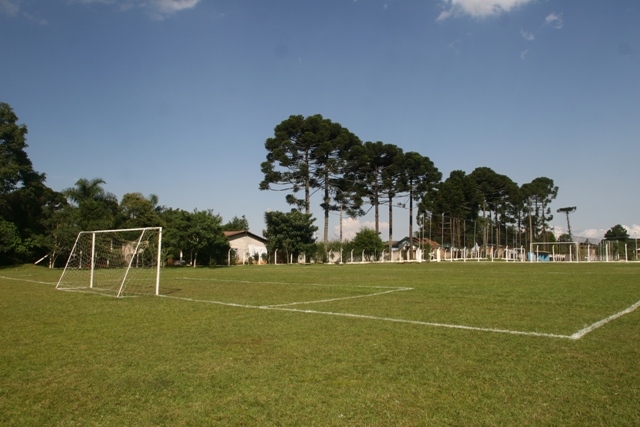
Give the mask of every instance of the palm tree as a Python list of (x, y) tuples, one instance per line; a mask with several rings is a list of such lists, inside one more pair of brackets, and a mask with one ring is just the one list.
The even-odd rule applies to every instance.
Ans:
[(102, 185), (106, 183), (102, 178), (95, 178), (91, 180), (79, 179), (74, 186), (61, 191), (70, 202), (75, 218), (76, 225), (82, 230), (93, 230), (113, 228), (115, 226), (118, 212), (118, 202), (117, 198), (114, 194), (105, 191)]
[(101, 178), (96, 178), (89, 180), (82, 178), (75, 183), (75, 187), (71, 187), (64, 190), (62, 192), (68, 199), (71, 202), (77, 206), (84, 202), (92, 200), (95, 201), (100, 201), (117, 200), (116, 196), (111, 193), (107, 192), (103, 189), (102, 185), (107, 183)]

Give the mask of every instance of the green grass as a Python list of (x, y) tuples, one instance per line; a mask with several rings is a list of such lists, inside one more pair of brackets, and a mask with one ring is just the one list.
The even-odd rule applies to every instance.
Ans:
[[(640, 264), (516, 264), (471, 262), (412, 265), (296, 266), (259, 266), (213, 269), (167, 269), (162, 272), (162, 292), (169, 298), (147, 297), (118, 299), (92, 294), (55, 291), (54, 286), (62, 271), (29, 266), (0, 269), (0, 426), (198, 426), (203, 425), (432, 426), (514, 425), (537, 426), (640, 425), (640, 309), (618, 318), (576, 340), (540, 335), (515, 335), (486, 329), (568, 336), (640, 301)], [(455, 329), (432, 324), (468, 326), (476, 329)]]

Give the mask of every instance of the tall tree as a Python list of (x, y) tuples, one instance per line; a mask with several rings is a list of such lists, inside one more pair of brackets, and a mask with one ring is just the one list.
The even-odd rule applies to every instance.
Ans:
[(558, 187), (554, 185), (554, 181), (546, 177), (539, 177), (534, 179), (531, 183), (524, 184), (521, 189), (524, 195), (528, 199), (529, 209), (530, 229), (531, 238), (538, 236), (546, 237), (546, 224), (553, 219), (550, 207), (551, 202), (557, 197), (558, 191)]
[(390, 153), (393, 153), (393, 157), (390, 166), (384, 169), (382, 173), (382, 179), (383, 185), (381, 188), (381, 192), (387, 197), (388, 215), (388, 221), (389, 225), (388, 234), (388, 245), (389, 255), (391, 258), (393, 243), (393, 216), (394, 200), (402, 190), (403, 188), (402, 180), (404, 176), (403, 173), (404, 153), (402, 149), (393, 145), (389, 145)]
[(374, 142), (368, 141), (360, 146), (355, 146), (350, 156), (354, 162), (353, 166), (357, 182), (361, 187), (361, 191), (364, 197), (368, 199), (374, 211), (375, 232), (379, 234), (379, 221), (380, 217), (379, 210), (380, 205), (384, 203), (384, 197), (387, 193), (389, 186), (392, 182), (391, 177), (393, 175), (389, 169), (393, 168), (396, 164), (397, 156), (401, 155), (401, 150), (397, 146), (390, 144), (386, 144), (380, 141)]
[[(311, 153), (317, 140), (306, 132), (306, 120), (302, 115), (292, 116), (275, 126), (274, 132), (275, 136), (266, 140), (265, 145), (267, 152), (267, 160), (261, 164), (261, 169), (265, 177), (258, 187), (262, 190), (287, 191), (286, 199), (288, 203), (294, 205), (300, 210), (304, 209), (305, 213), (310, 214), (310, 200), (312, 188), (311, 175)], [(302, 189), (304, 193), (303, 199), (298, 198), (297, 194)]]
[(27, 145), (26, 141), (27, 127), (23, 124), (17, 124), (18, 118), (11, 107), (5, 103), (0, 103), (0, 195), (6, 195), (16, 190), (21, 187), (29, 186), (35, 183), (43, 183), (45, 180), (45, 175), (34, 171), (32, 164), (26, 152)]
[(427, 198), (433, 198), (436, 188), (442, 177), (442, 175), (428, 157), (423, 156), (416, 152), (406, 152), (403, 158), (402, 170), (401, 190), (408, 194), (409, 208), (409, 237), (410, 239), (409, 252), (410, 259), (413, 259), (413, 201), (421, 201)]
[(0, 103), (0, 249), (1, 259), (5, 262), (23, 262), (35, 256), (41, 257), (47, 250), (44, 243), (45, 228), (44, 223), (49, 215), (60, 205), (60, 195), (44, 185), (45, 175), (35, 171), (26, 152), (27, 145), (26, 141), (27, 127), (23, 124), (18, 124), (18, 118), (9, 105), (5, 103)]
[[(481, 207), (483, 214), (483, 245), (486, 249), (491, 230), (490, 226), (497, 225), (497, 231), (496, 244), (499, 244), (500, 220), (505, 211), (511, 196), (517, 191), (517, 187), (513, 181), (506, 176), (499, 174), (487, 167), (478, 167), (470, 175), (474, 181), (481, 201)], [(488, 211), (489, 219), (485, 218)]]
[(322, 201), (321, 206), (324, 216), (323, 243), (326, 252), (328, 243), (329, 217), (330, 211), (337, 211), (346, 204), (350, 212), (354, 212), (349, 191), (349, 187), (345, 187), (345, 177), (350, 154), (353, 148), (361, 144), (360, 140), (356, 136), (341, 125), (330, 121), (326, 119), (322, 120), (320, 116), (313, 116), (308, 119), (313, 126), (314, 131), (318, 138), (317, 148), (312, 153), (313, 166), (312, 171), (314, 187), (322, 190)]
[[(465, 220), (472, 222), (477, 219), (481, 197), (473, 178), (461, 170), (453, 170), (445, 181), (440, 184), (435, 198), (434, 211), (437, 215), (437, 218), (442, 218), (440, 225), (440, 231), (444, 236), (445, 220), (445, 215), (448, 219), (450, 232), (450, 242), (452, 246), (460, 247), (461, 243), (460, 238), (460, 231), (467, 232), (461, 224), (464, 224)], [(444, 238), (442, 238), (442, 244), (444, 244)]]
[[(351, 218), (356, 218), (365, 214), (362, 208), (363, 202), (361, 188), (358, 184), (351, 166), (347, 160), (345, 171), (343, 177), (334, 180), (334, 185), (332, 189), (333, 195), (334, 209), (339, 211), (339, 247), (341, 247), (343, 240), (343, 219), (345, 215)], [(328, 249), (325, 243), (324, 252)]]
[[(344, 127), (318, 115), (306, 117), (299, 115), (290, 117), (275, 127), (273, 138), (266, 139), (267, 159), (261, 166), (264, 178), (260, 185), (260, 190), (274, 190), (291, 192), (286, 196), (287, 202), (310, 215), (311, 196), (316, 189), (322, 191), (322, 201), (321, 206), (324, 212), (324, 241), (326, 246), (328, 240), (329, 212), (338, 208), (332, 202), (331, 195), (337, 191), (347, 157), (353, 146), (360, 144), (359, 139)], [(303, 197), (299, 198), (297, 194), (303, 190)]]

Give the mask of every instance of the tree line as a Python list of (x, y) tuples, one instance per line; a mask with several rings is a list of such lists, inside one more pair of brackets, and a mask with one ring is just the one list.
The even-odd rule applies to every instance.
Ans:
[[(424, 236), (450, 246), (460, 248), (471, 244), (520, 246), (532, 241), (555, 241), (547, 225), (553, 218), (550, 205), (559, 192), (551, 177), (538, 177), (520, 186), (507, 176), (498, 173), (487, 167), (479, 167), (468, 174), (461, 170), (453, 170), (443, 182), (441, 173), (427, 155), (412, 151), (405, 152), (400, 146), (379, 141), (362, 141), (345, 127), (319, 115), (308, 116), (292, 115), (274, 128), (274, 136), (265, 141), (267, 156), (261, 167), (264, 177), (260, 184), (260, 190), (285, 191), (285, 200), (297, 210), (310, 216), (312, 196), (317, 195), (324, 220), (323, 243), (325, 250), (329, 249), (329, 213), (340, 212), (340, 224), (344, 215), (357, 219), (373, 209), (374, 232), (379, 235), (380, 211), (386, 208), (389, 227), (387, 242), (390, 252), (393, 240), (394, 208), (405, 208), (409, 225), (409, 237)], [(414, 218), (420, 230), (413, 231)]]
[[(445, 179), (429, 157), (383, 142), (362, 141), (345, 127), (319, 115), (307, 116), (296, 115), (284, 120), (274, 128), (274, 135), (265, 141), (266, 161), (260, 166), (265, 178), (259, 184), (259, 189), (284, 191), (286, 202), (293, 206), (291, 212), (266, 212), (263, 234), (269, 241), (270, 253), (279, 250), (283, 260), (306, 254), (315, 259), (326, 259), (327, 251), (371, 249), (379, 254), (393, 243), (393, 209), (404, 208), (409, 218), (409, 238), (423, 237), (451, 247), (469, 247), (474, 244), (491, 245), (526, 246), (530, 241), (555, 241), (547, 225), (552, 218), (550, 205), (559, 192), (551, 178), (540, 177), (521, 185), (487, 167), (479, 167), (469, 173), (456, 169)], [(56, 192), (45, 185), (46, 175), (35, 171), (26, 151), (27, 130), (7, 103), (0, 103), (0, 265), (27, 262), (47, 258), (50, 266), (59, 266), (71, 249), (79, 231), (162, 226), (165, 258), (170, 262), (194, 265), (227, 264), (230, 245), (223, 231), (249, 230), (249, 225), (245, 217), (234, 217), (227, 223), (211, 210), (196, 210), (192, 212), (160, 206), (157, 195), (145, 196), (138, 192), (126, 193), (121, 200), (104, 189), (106, 182), (100, 178), (78, 180), (73, 187)], [(340, 226), (344, 217), (358, 218), (373, 210), (374, 230), (364, 230), (349, 242), (330, 242), (329, 237), (329, 215), (340, 213)], [(323, 238), (317, 242), (313, 236), (318, 229), (311, 211), (311, 199), (318, 199), (323, 215)], [(386, 248), (380, 238), (380, 218), (386, 208), (389, 227)]]

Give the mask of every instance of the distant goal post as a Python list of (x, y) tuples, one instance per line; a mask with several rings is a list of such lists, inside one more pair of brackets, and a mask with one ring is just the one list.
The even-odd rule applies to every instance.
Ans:
[(579, 262), (580, 252), (580, 244), (577, 242), (532, 242), (530, 245), (530, 249), (528, 255), (528, 261), (533, 262)]
[(160, 295), (160, 275), (162, 243), (162, 227), (136, 228), (90, 231), (79, 232), (62, 274), (55, 289), (70, 291), (80, 291), (101, 293), (118, 297), (134, 295)]

